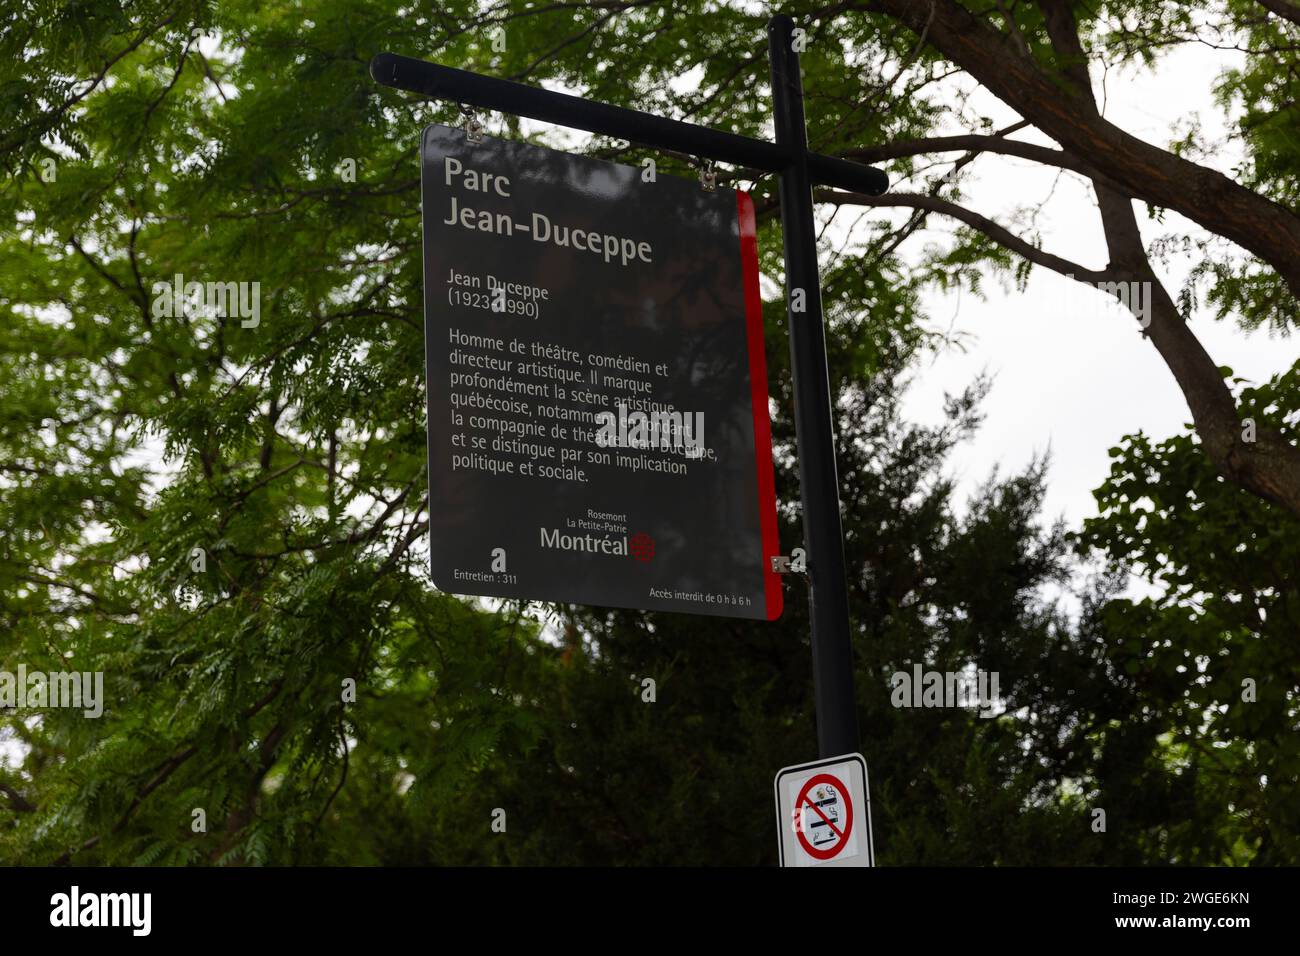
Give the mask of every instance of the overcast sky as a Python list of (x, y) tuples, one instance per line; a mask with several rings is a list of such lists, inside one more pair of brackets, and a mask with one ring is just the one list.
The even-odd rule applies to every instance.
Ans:
[[(1106, 450), (1137, 429), (1162, 438), (1179, 431), (1191, 417), (1180, 391), (1152, 345), (1140, 335), (1137, 319), (1109, 296), (1037, 266), (1026, 291), (1004, 293), (995, 282), (986, 286), (987, 302), (968, 295), (931, 293), (925, 304), (935, 323), (969, 335), (966, 353), (948, 349), (915, 372), (917, 380), (905, 406), (909, 417), (923, 421), (939, 419), (944, 390), (956, 391), (983, 369), (994, 375), (994, 386), (985, 406), (987, 421), (973, 442), (958, 453), (953, 462), (963, 490), (970, 491), (997, 465), (1006, 473), (1022, 468), (1035, 454), (1051, 449), (1047, 513), (1064, 515), (1072, 526), (1097, 511), (1091, 493), (1104, 479), (1110, 466)], [(1007, 225), (1015, 208), (1051, 197), (1038, 224), (1044, 248), (1090, 268), (1106, 265), (1105, 247), (1091, 190), (1072, 174), (1062, 177), (1052, 193), (1055, 171), (1020, 159), (988, 155), (976, 161), (977, 174), (966, 187), (968, 206)], [(1211, 84), (1220, 71), (1239, 62), (1240, 55), (1196, 45), (1171, 54), (1152, 71), (1110, 72), (1105, 83), (1107, 118), (1134, 135), (1165, 148), (1175, 136), (1174, 130), (1198, 114), (1205, 132), (1217, 138), (1224, 132), (1221, 110), (1211, 99)], [(1219, 323), (1203, 311), (1192, 324), (1216, 364), (1231, 366), (1236, 374), (1259, 382), (1289, 367), (1300, 353), (1300, 339), (1242, 332), (1230, 319)], [(1187, 221), (1171, 213), (1161, 225), (1137, 207), (1146, 240), (1185, 228)], [(1175, 297), (1192, 262), (1173, 260), (1169, 268), (1155, 267)], [(1018, 118), (987, 94), (976, 102), (1002, 125)], [(1206, 162), (1230, 175), (1235, 154), (1227, 153)], [(1056, 145), (1022, 132), (1016, 138)]]

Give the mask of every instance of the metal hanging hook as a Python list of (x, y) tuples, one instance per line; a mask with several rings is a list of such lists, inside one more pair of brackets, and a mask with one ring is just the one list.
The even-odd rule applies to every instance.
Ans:
[(702, 188), (711, 192), (716, 190), (717, 182), (717, 176), (716, 163), (711, 159), (703, 159), (700, 171), (700, 180)]
[(466, 140), (471, 144), (479, 144), (483, 143), (484, 127), (473, 108), (464, 104), (459, 104), (459, 108), (463, 118), (462, 126), (466, 133)]

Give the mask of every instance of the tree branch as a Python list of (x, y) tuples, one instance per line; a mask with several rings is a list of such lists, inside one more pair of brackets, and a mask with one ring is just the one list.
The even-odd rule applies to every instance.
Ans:
[(1015, 156), (1043, 164), (1069, 170), (1090, 177), (1101, 175), (1094, 167), (1070, 152), (1009, 139), (996, 135), (969, 134), (900, 141), (847, 151), (843, 157), (865, 163), (876, 163), (910, 156), (955, 151), (988, 152)]
[(920, 209), (941, 214), (959, 220), (1028, 260), (1066, 276), (1091, 282), (1114, 281), (1124, 278), (1112, 269), (1092, 270), (1041, 249), (989, 218), (946, 200), (936, 197), (912, 193), (898, 193), (874, 196), (828, 190), (817, 190), (814, 195), (815, 201), (841, 205), (857, 205), (877, 207), (900, 207)]
[(9, 799), (12, 809), (17, 812), (31, 813), (35, 811), (36, 807), (31, 803), (19, 792), (7, 784), (0, 783), (0, 793), (2, 793)]
[(1300, 299), (1300, 217), (1287, 207), (1245, 188), (1223, 174), (1140, 140), (1101, 117), (1090, 99), (1059, 73), (1049, 73), (1039, 63), (1009, 53), (1007, 38), (989, 23), (954, 0), (935, 0), (931, 5), (908, 0), (864, 0), (857, 8), (898, 19), (918, 34), (925, 29), (935, 50), (965, 70), (983, 86), (1067, 150), (1088, 159), (1101, 173), (1126, 189), (1134, 197), (1177, 212), (1237, 244), (1270, 264)]
[[(1150, 263), (1129, 194), (1102, 180), (1093, 180), (1112, 265), (1137, 278), (1138, 302), (1133, 302), (1131, 292), (1126, 304), (1146, 320), (1144, 331), (1170, 370), (1185, 398), (1206, 455), (1223, 476), (1248, 491), (1300, 515), (1300, 448), (1275, 429), (1258, 427), (1254, 442), (1245, 442), (1236, 401), (1214, 361), (1184, 319)], [(1063, 73), (1071, 85), (1084, 92), (1095, 114), (1096, 106), (1088, 82), (1086, 60), (1070, 0), (1039, 0), (1052, 46), (1063, 63)]]
[(1288, 0), (1256, 0), (1264, 7), (1277, 16), (1289, 21), (1294, 24), (1300, 25), (1300, 6)]

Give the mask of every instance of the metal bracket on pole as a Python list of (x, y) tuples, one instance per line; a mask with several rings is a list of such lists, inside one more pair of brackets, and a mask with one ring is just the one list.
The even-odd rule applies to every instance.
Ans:
[(701, 185), (704, 190), (712, 192), (716, 190), (717, 184), (717, 173), (715, 161), (707, 158), (703, 160), (699, 173)]
[(777, 555), (771, 557), (771, 569), (773, 573), (782, 574), (789, 574), (804, 575), (808, 572), (805, 549), (801, 548), (794, 548), (790, 555)]

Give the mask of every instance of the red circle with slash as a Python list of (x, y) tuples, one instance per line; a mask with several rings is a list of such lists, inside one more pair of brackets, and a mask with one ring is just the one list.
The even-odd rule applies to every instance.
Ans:
[[(847, 788), (839, 779), (827, 772), (811, 777), (801, 789), (795, 802), (796, 812), (800, 814), (799, 825), (796, 829), (796, 835), (804, 850), (815, 859), (828, 860), (833, 858), (844, 849), (852, 831), (854, 814), (853, 807)], [(838, 829), (813, 801), (808, 800), (809, 791), (818, 784), (828, 784), (833, 786), (844, 802), (845, 809), (843, 829)], [(803, 812), (805, 803), (824, 821), (839, 838), (833, 845), (822, 849), (815, 848), (805, 835), (806, 828), (803, 824)]]

